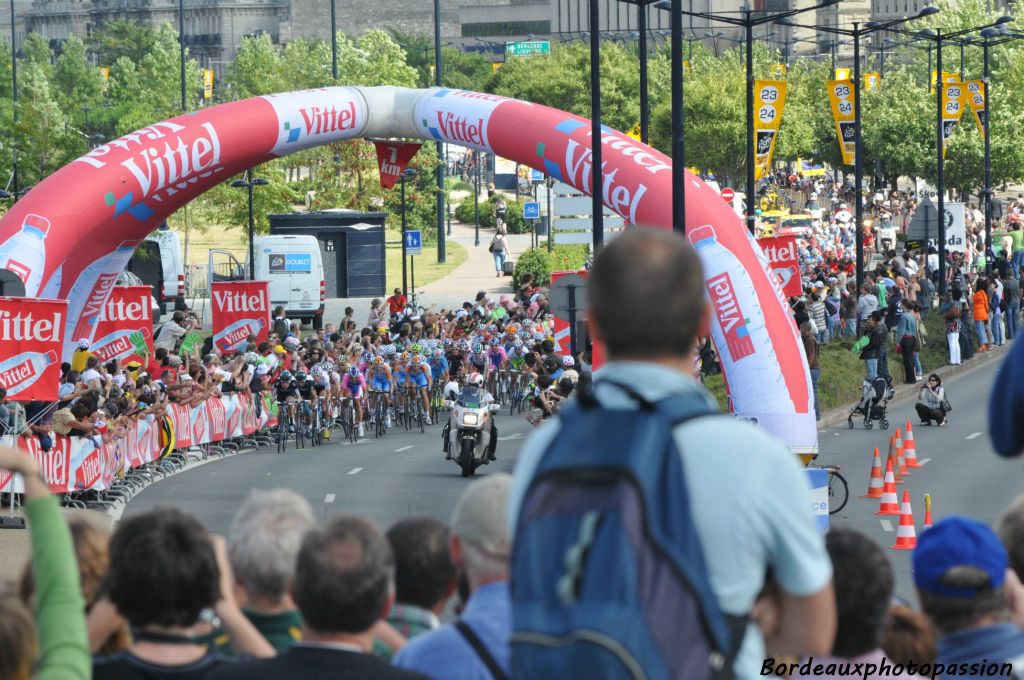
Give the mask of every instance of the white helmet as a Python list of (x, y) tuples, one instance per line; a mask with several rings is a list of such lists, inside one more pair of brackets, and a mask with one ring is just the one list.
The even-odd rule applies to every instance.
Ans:
[(459, 391), (459, 387), (457, 382), (453, 381), (449, 381), (443, 388), (443, 393), (447, 399), (454, 400), (458, 399)]
[(469, 376), (468, 381), (469, 385), (475, 386), (479, 387), (483, 385), (484, 381), (484, 377), (478, 373), (474, 373)]

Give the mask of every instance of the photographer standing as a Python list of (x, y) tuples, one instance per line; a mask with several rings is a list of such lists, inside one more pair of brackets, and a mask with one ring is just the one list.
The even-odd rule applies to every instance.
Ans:
[(157, 349), (163, 348), (169, 352), (174, 352), (181, 340), (193, 326), (194, 317), (188, 315), (182, 311), (175, 311), (171, 319), (162, 326), (154, 342), (154, 348)]

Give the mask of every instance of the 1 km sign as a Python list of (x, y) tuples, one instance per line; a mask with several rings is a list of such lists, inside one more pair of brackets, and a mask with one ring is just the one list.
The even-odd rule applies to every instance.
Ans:
[(387, 189), (392, 188), (398, 181), (410, 161), (419, 150), (421, 143), (397, 142), (373, 140), (376, 148), (381, 186)]

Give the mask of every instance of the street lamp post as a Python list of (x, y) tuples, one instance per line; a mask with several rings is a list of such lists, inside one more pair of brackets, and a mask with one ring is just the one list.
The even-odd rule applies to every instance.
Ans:
[(267, 185), (269, 181), (263, 178), (253, 178), (251, 168), (246, 171), (246, 179), (237, 180), (231, 183), (232, 188), (247, 188), (248, 210), (248, 240), (249, 262), (249, 276), (250, 280), (255, 280), (254, 234), (255, 229), (254, 220), (254, 187)]
[[(800, 27), (852, 38), (854, 50), (853, 79), (851, 86), (854, 102), (854, 192), (855, 210), (854, 227), (855, 235), (857, 296), (864, 281), (863, 186), (863, 149), (861, 127), (861, 74), (860, 41), (862, 37), (871, 33), (892, 28), (902, 23), (932, 15), (939, 11), (935, 6), (926, 6), (915, 15), (886, 22), (868, 22), (862, 27), (854, 21), (852, 30), (839, 28), (835, 26), (800, 26)], [(784, 25), (797, 26), (793, 21), (783, 19), (776, 22)], [(837, 42), (833, 39), (833, 51)]]
[(603, 192), (601, 109), (600, 46), (600, 27), (599, 0), (589, 0), (590, 48), (591, 123), (592, 170), (591, 174), (592, 184), (591, 188), (592, 198), (592, 246), (595, 253), (603, 244), (604, 236), (603, 213), (604, 209)]
[[(982, 38), (983, 58), (984, 106), (984, 116), (982, 122), (984, 134), (984, 188), (983, 193), (985, 205), (984, 209), (985, 229), (985, 249), (986, 273), (991, 275), (992, 261), (990, 255), (992, 251), (993, 204), (992, 197), (990, 127), (991, 114), (990, 83), (990, 71), (989, 50), (991, 45), (998, 44), (1023, 37), (1021, 34), (1010, 32), (1005, 25), (1010, 17), (1003, 17), (1008, 20), (1003, 22), (997, 27), (986, 27), (980, 33)], [(992, 38), (1003, 38), (993, 43)]]
[(184, 39), (185, 35), (184, 22), (184, 0), (179, 0), (178, 6), (179, 22), (179, 48), (180, 56), (179, 60), (180, 74), (180, 103), (182, 112), (186, 111), (186, 91), (185, 68), (185, 48)]
[[(439, 141), (434, 144), (439, 161), (436, 172), (437, 197), (436, 202), (437, 260), (440, 265), (446, 262), (445, 207), (446, 203), (445, 184), (445, 178), (447, 167), (447, 157), (444, 152), (444, 145)], [(441, 88), (442, 84), (441, 22), (441, 15), (440, 0), (434, 0), (433, 6), (434, 16), (435, 87)]]
[(330, 18), (331, 42), (332, 64), (332, 74), (333, 82), (336, 83), (338, 78), (337, 45), (336, 9), (336, 0), (330, 0)]
[[(754, 75), (753, 52), (753, 31), (754, 27), (778, 21), (805, 12), (819, 9), (837, 4), (840, 0), (822, 0), (817, 4), (776, 13), (757, 13), (761, 15), (755, 18), (751, 10), (744, 10), (742, 17), (706, 12), (695, 12), (680, 9), (681, 0), (659, 0), (654, 6), (672, 12), (673, 18), (669, 27), (675, 29), (678, 25), (678, 33), (673, 33), (673, 41), (679, 40), (678, 53), (673, 52), (671, 59), (673, 69), (680, 69), (680, 91), (682, 82), (681, 67), (682, 21), (675, 22), (675, 14), (701, 18), (711, 22), (718, 22), (745, 29), (746, 47), (746, 97), (747, 103), (746, 120), (747, 126), (746, 171), (746, 219), (748, 229), (752, 235), (755, 231), (754, 198), (756, 194), (754, 175), (753, 106)], [(677, 186), (685, 188), (685, 157), (676, 157), (673, 149), (673, 219), (675, 228), (685, 224), (683, 210), (677, 210), (675, 201), (681, 197), (675, 194)], [(676, 107), (682, 108), (681, 96), (677, 96), (676, 84), (673, 79), (673, 122), (678, 117), (681, 131), (682, 113), (674, 111)]]
[(402, 243), (402, 258), (403, 296), (408, 294), (406, 234), (407, 229), (406, 208), (406, 183), (407, 179), (415, 178), (417, 172), (411, 168), (407, 168), (401, 175), (401, 221)]
[[(937, 167), (936, 182), (939, 249), (939, 292), (944, 295), (947, 287), (946, 276), (946, 245), (944, 184), (943, 121), (943, 99), (944, 83), (942, 77), (943, 62), (942, 57), (943, 41), (953, 41), (968, 34), (986, 29), (1000, 27), (1013, 20), (1011, 16), (1002, 16), (994, 22), (981, 26), (944, 33), (940, 27), (934, 31), (927, 29), (914, 32), (896, 31), (912, 38), (929, 40), (935, 43), (936, 56), (935, 61), (936, 80), (935, 87), (936, 122), (935, 126)], [(986, 108), (986, 119), (989, 114)], [(988, 94), (986, 85), (986, 100)]]
[(474, 192), (474, 205), (475, 217), (474, 240), (474, 246), (480, 246), (480, 226), (479, 203), (479, 199), (481, 172), (479, 151), (475, 153), (478, 154), (474, 156), (474, 181), (475, 185)]
[[(11, 55), (12, 61), (12, 113), (15, 124), (17, 123), (18, 117), (17, 56), (15, 26), (15, 9), (14, 0), (10, 0)], [(16, 193), (19, 188), (18, 155), (16, 142), (12, 141), (12, 187)]]

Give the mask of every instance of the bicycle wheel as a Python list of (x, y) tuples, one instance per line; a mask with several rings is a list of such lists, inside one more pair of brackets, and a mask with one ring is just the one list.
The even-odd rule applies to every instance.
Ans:
[(313, 415), (313, 423), (312, 438), (311, 442), (313, 446), (318, 447), (323, 444), (323, 421), (319, 404), (314, 410)]
[(417, 406), (416, 410), (420, 433), (423, 434), (425, 431), (426, 417), (427, 415), (421, 400), (417, 400)]
[(279, 454), (287, 451), (287, 440), (289, 435), (288, 430), (287, 406), (286, 408), (279, 409), (277, 431), (276, 437), (277, 439), (277, 450)]
[(304, 447), (306, 436), (306, 419), (304, 411), (300, 410), (297, 419), (295, 430), (296, 448), (301, 451)]
[(829, 514), (835, 514), (841, 511), (847, 503), (848, 499), (848, 484), (844, 477), (837, 471), (830, 471), (828, 484), (829, 502)]
[(384, 403), (384, 399), (382, 395), (378, 395), (376, 402), (374, 413), (375, 413), (375, 436), (378, 438), (383, 437), (385, 432), (385, 427), (386, 407)]

